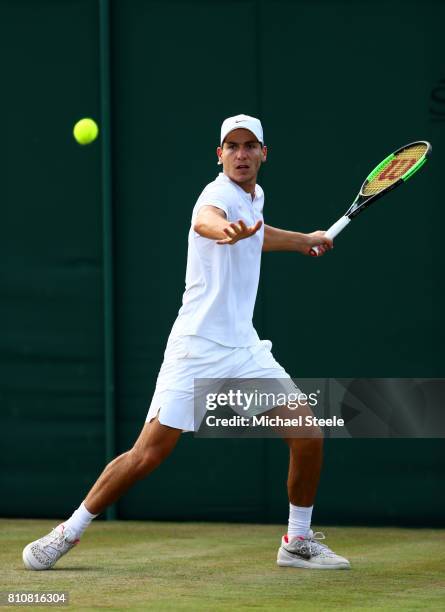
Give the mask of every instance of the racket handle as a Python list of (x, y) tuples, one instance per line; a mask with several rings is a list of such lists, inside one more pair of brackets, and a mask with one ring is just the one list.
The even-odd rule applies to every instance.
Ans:
[[(343, 216), (326, 231), (325, 236), (328, 238), (333, 239), (348, 225), (351, 220), (348, 216)], [(311, 249), (311, 255), (318, 256), (319, 252), (319, 248), (320, 247), (316, 246)]]

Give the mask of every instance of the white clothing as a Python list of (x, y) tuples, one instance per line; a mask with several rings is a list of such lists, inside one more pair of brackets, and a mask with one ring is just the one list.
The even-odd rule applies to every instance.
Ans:
[(263, 219), (264, 192), (257, 184), (254, 198), (221, 172), (218, 177), (203, 190), (194, 207), (188, 241), (186, 284), (182, 305), (170, 335), (157, 381), (156, 388), (147, 416), (148, 423), (157, 416), (161, 424), (187, 431), (197, 431), (205, 414), (199, 389), (195, 392), (195, 379), (215, 379), (215, 385), (222, 379), (279, 379), (276, 384), (289, 392), (296, 391), (290, 375), (273, 359), (270, 341), (260, 341), (252, 322), (260, 272), (261, 254), (264, 237), (264, 224), (257, 233), (232, 245), (218, 245), (216, 240), (204, 238), (194, 231), (193, 226), (199, 210), (203, 205), (211, 205), (223, 210), (228, 220), (235, 222), (241, 219), (250, 227)]
[(198, 335), (228, 347), (248, 347), (260, 341), (252, 323), (252, 319), (260, 275), (261, 253), (264, 237), (264, 224), (257, 233), (232, 245), (218, 245), (216, 240), (204, 238), (194, 231), (193, 226), (199, 209), (206, 204), (222, 209), (226, 214), (228, 221), (235, 222), (241, 219), (250, 227), (259, 220), (263, 220), (264, 191), (257, 184), (254, 198), (221, 172), (216, 180), (206, 186), (196, 202), (192, 215), (192, 221), (188, 239), (188, 252), (186, 276), (186, 286), (183, 298), (183, 304), (171, 331), (171, 336)]
[(283, 393), (299, 392), (289, 375), (274, 358), (271, 352), (271, 342), (267, 340), (259, 341), (254, 345), (245, 348), (227, 347), (198, 336), (170, 336), (164, 356), (164, 360), (158, 376), (155, 392), (146, 419), (147, 423), (158, 415), (159, 423), (185, 431), (197, 431), (205, 414), (204, 398), (195, 398), (195, 379), (247, 379), (246, 384), (251, 384), (252, 379), (278, 379), (272, 383), (271, 391), (278, 386)]

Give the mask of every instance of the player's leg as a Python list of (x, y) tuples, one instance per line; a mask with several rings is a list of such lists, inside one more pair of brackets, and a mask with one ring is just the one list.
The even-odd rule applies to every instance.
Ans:
[[(323, 439), (322, 432), (316, 428), (315, 429), (313, 437), (307, 438), (303, 438), (297, 437), (284, 439), (289, 448), (289, 465), (287, 486), (289, 500), (294, 506), (305, 507), (311, 507), (314, 503), (321, 473), (323, 454)], [(292, 533), (292, 535), (306, 535), (306, 533)], [(307, 527), (306, 532), (310, 529), (310, 521)]]
[(175, 446), (183, 430), (162, 425), (157, 418), (145, 424), (132, 449), (121, 455), (108, 464), (94, 485), (81, 505), (68, 520), (57, 527), (48, 535), (27, 545), (23, 551), (23, 562), (28, 569), (39, 570), (51, 569), (58, 560), (62, 556), (77, 544), (81, 535), (95, 517), (116, 500), (137, 481), (148, 475), (152, 471), (168, 456)]
[(287, 486), (290, 510), (287, 534), (289, 538), (300, 537), (307, 537), (310, 531), (312, 512), (321, 472), (323, 453), (323, 438), (321, 430), (316, 427), (304, 430), (304, 435), (311, 436), (303, 438), (299, 436), (292, 438), (284, 438), (289, 448), (289, 464)]
[(325, 536), (320, 533), (314, 533), (310, 528), (313, 508), (321, 471), (323, 455), (323, 436), (321, 430), (317, 427), (305, 428), (305, 438), (299, 437), (284, 439), (289, 447), (289, 467), (287, 484), (289, 501), (289, 514), (288, 533), (282, 539), (277, 558), (278, 565), (282, 566), (315, 569), (350, 569), (350, 564), (346, 559), (336, 554), (325, 545), (319, 542)]
[(95, 515), (99, 514), (118, 499), (137, 481), (143, 478), (156, 468), (168, 456), (175, 446), (183, 430), (181, 430), (163, 425), (157, 419), (145, 424), (132, 449), (122, 454), (108, 464), (88, 494), (84, 502), (85, 506), (90, 513)]
[[(295, 427), (291, 429), (280, 426), (274, 427), (276, 435), (284, 438), (289, 447), (288, 496), (290, 505), (288, 532), (283, 538), (278, 553), (277, 563), (281, 566), (285, 566), (324, 569), (349, 569), (349, 562), (331, 551), (328, 547), (319, 543), (319, 539), (324, 539), (323, 534), (313, 533), (310, 528), (312, 511), (320, 476), (323, 453), (323, 438), (321, 430), (315, 426)], [(288, 374), (272, 356), (270, 341), (262, 341), (255, 345), (238, 351), (239, 361), (236, 370), (237, 377), (249, 379), (249, 387), (255, 379), (255, 387), (261, 389), (265, 396), (274, 391), (284, 392), (288, 397), (300, 392)], [(295, 407), (281, 406), (270, 411), (269, 415), (295, 418), (301, 416), (304, 423), (306, 416), (314, 416), (309, 406), (306, 404)]]

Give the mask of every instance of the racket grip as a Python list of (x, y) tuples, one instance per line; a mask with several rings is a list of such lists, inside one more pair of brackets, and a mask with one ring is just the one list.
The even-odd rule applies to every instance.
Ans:
[[(351, 219), (345, 215), (336, 222), (326, 231), (325, 236), (328, 238), (333, 239), (350, 223)], [(319, 252), (319, 247), (315, 246), (311, 250), (312, 255), (318, 256)]]

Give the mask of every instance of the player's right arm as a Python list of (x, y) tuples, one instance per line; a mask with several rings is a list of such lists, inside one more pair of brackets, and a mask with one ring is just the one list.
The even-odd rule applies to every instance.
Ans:
[(200, 208), (193, 226), (194, 231), (203, 237), (210, 239), (216, 240), (218, 244), (223, 245), (227, 244), (229, 245), (234, 244), (240, 240), (251, 236), (256, 233), (263, 223), (259, 221), (253, 226), (247, 227), (241, 219), (235, 223), (227, 220), (225, 212), (221, 209), (210, 205), (205, 205)]

